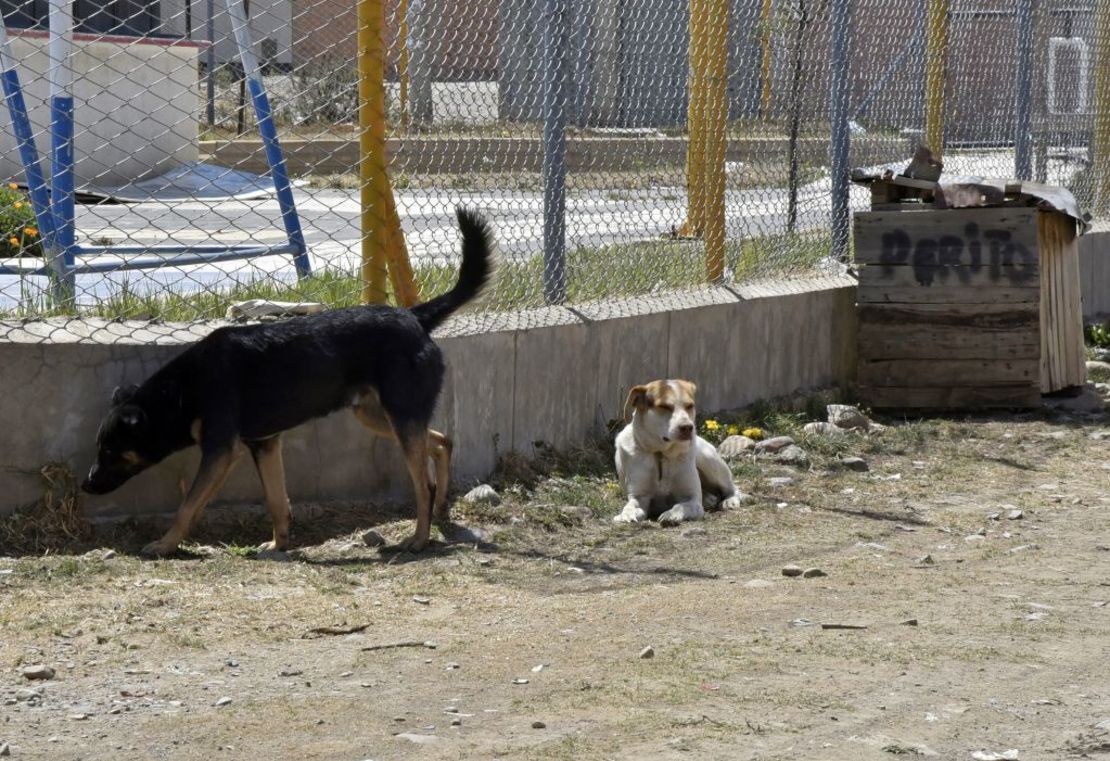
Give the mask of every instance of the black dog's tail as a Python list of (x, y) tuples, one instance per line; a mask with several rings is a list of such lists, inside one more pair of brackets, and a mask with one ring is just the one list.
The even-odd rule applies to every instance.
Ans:
[(410, 311), (414, 314), (425, 331), (429, 333), (444, 322), (450, 315), (482, 292), (491, 279), (495, 268), (494, 246), (492, 232), (487, 221), (475, 211), (459, 207), (456, 211), (462, 238), (462, 258), (458, 281), (450, 291), (421, 304), (411, 307)]

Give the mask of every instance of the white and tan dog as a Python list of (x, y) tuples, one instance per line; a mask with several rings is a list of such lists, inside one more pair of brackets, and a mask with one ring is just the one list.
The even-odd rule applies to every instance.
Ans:
[(659, 380), (631, 388), (624, 409), (625, 428), (616, 437), (616, 467), (620, 484), (629, 498), (623, 510), (613, 519), (617, 522), (638, 522), (657, 516), (660, 524), (673, 525), (685, 521), (701, 519), (704, 515), (703, 495), (721, 500), (718, 506), (724, 510), (739, 507), (743, 498), (734, 483), (729, 468), (712, 444), (697, 436), (695, 424), (695, 384), (684, 380)]

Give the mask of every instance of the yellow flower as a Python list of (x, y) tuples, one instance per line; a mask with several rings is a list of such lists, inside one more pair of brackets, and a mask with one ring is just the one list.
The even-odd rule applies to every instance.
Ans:
[(753, 439), (758, 440), (764, 438), (764, 433), (761, 428), (751, 427), (743, 430), (742, 434), (747, 437)]
[(14, 208), (18, 210), (22, 208), (23, 204), (22, 202), (18, 201), (14, 203)]
[(710, 431), (715, 431), (720, 428), (720, 424), (716, 420), (712, 419), (707, 419), (704, 424), (705, 428)]
[(740, 429), (738, 425), (733, 424), (728, 426), (727, 427), (726, 431), (728, 435), (736, 435), (740, 433)]
[(32, 227), (28, 227), (24, 229), (24, 234), (31, 236), (37, 236), (38, 232), (36, 228)]
[(10, 182), (8, 185), (9, 189), (14, 190), (18, 190), (18, 186), (15, 182)]
[(14, 247), (19, 247), (20, 243), (18, 239), (14, 237), (13, 237), (9, 239), (9, 243)]

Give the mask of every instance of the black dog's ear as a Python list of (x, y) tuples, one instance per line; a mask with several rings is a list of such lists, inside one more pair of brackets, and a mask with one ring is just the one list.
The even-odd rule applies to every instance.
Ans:
[(113, 391), (111, 398), (111, 405), (116, 406), (124, 403), (133, 397), (139, 388), (137, 384), (128, 384), (124, 386), (117, 386)]
[(137, 425), (145, 419), (145, 414), (141, 407), (134, 405), (125, 405), (119, 411), (119, 420), (125, 425), (132, 427)]

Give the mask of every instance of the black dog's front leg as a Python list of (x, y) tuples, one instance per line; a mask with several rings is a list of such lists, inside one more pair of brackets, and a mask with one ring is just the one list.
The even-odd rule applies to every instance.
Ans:
[(173, 553), (184, 539), (204, 508), (219, 490), (230, 473), (239, 456), (234, 445), (227, 445), (216, 448), (202, 447), (202, 457), (198, 472), (175, 517), (174, 524), (161, 539), (144, 547), (142, 551), (144, 555), (160, 557)]

